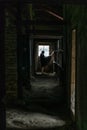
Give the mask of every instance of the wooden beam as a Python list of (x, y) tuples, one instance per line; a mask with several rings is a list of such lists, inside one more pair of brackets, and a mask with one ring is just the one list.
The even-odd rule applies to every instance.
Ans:
[(21, 49), (22, 51), (22, 45), (23, 47), (22, 43), (23, 45), (22, 40), (23, 42), (22, 37), (22, 33), (20, 32), (22, 32), (21, 28), (22, 30), (21, 23), (22, 19), (21, 18), (21, 12), (22, 6), (18, 1), (17, 6), (17, 16), (16, 17), (17, 21), (16, 25), (17, 29), (17, 80), (18, 78), (17, 82), (18, 86), (17, 89), (18, 87), (17, 91), (18, 95), (17, 94), (18, 98), (19, 99), (23, 99), (23, 73), (22, 75), (23, 70), (22, 69), (23, 66), (22, 63), (23, 65), (22, 60), (22, 55), (21, 57), (22, 53)]
[(19, 1), (23, 3), (30, 3), (35, 4), (40, 3), (38, 4), (43, 4), (50, 5), (48, 4), (53, 5), (57, 5), (57, 6), (62, 4), (62, 0), (0, 0), (0, 2), (1, 2), (5, 3), (3, 2), (11, 3), (15, 3)]
[(58, 21), (50, 20), (52, 21), (48, 20), (50, 21), (46, 20), (26, 20), (28, 21), (24, 21), (23, 24), (27, 24), (31, 25), (29, 24), (34, 25), (49, 25), (47, 26), (51, 25), (56, 26), (62, 25), (66, 25), (66, 21)]
[(63, 31), (61, 30), (62, 31), (58, 30), (28, 30), (28, 33), (37, 34), (42, 34), (49, 35), (47, 34), (58, 35), (63, 35)]
[(64, 38), (62, 37), (64, 36), (52, 35), (34, 35), (30, 38), (39, 39), (56, 39), (56, 40)]
[[(56, 5), (56, 8), (58, 5), (71, 4), (83, 4), (83, 5), (87, 4), (87, 1), (85, 0), (86, 1), (77, 0), (79, 1), (73, 0), (22, 0), (19, 2), (28, 3), (36, 4), (37, 3), (42, 4), (55, 5)], [(19, 1), (17, 0), (0, 0), (0, 2), (5, 3), (5, 2), (10, 3), (15, 3)]]
[(4, 100), (5, 96), (5, 80), (6, 82), (5, 77), (5, 51), (4, 53), (5, 49), (4, 44), (5, 39), (3, 38), (5, 38), (4, 35), (5, 31), (4, 33), (5, 25), (4, 27), (5, 23), (5, 18), (4, 5), (0, 3), (0, 130), (5, 130), (6, 128), (6, 117), (5, 106), (4, 102), (5, 98)]
[(63, 21), (63, 17), (60, 16), (52, 11), (49, 10), (45, 10), (46, 12), (57, 18), (58, 18), (58, 19)]

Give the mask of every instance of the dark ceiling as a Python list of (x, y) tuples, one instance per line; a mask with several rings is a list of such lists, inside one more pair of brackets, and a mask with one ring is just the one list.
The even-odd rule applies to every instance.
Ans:
[[(25, 9), (27, 4), (31, 5), (31, 7), (30, 7), (32, 11), (31, 11), (33, 16), (31, 16), (33, 17), (24, 22), (28, 22), (23, 24), (27, 25), (26, 24), (30, 25), (28, 26), (32, 25), (32, 30), (29, 31), (35, 34), (37, 34), (41, 35), (39, 34), (46, 35), (50, 34), (53, 35), (62, 35), (62, 30), (63, 32), (62, 28), (65, 23), (63, 19), (63, 5), (60, 1), (56, 0), (18, 0), (20, 1), (16, 0), (14, 1), (16, 2), (11, 2), (14, 0), (5, 0), (8, 2), (5, 2), (6, 7), (10, 10), (10, 12), (16, 16), (17, 15), (18, 19), (20, 19), (19, 16), (20, 18), (20, 13), (19, 13), (24, 7), (25, 5)], [(17, 6), (18, 5), (20, 9), (17, 10), (19, 10), (16, 14), (15, 8), (13, 7)]]
[[(63, 17), (63, 9), (62, 5), (52, 5), (48, 4), (50, 5), (46, 4), (33, 4), (33, 9), (35, 13), (35, 16), (37, 20), (45, 20), (45, 21), (49, 20), (53, 20), (57, 21), (55, 20), (61, 21), (60, 16), (61, 17)], [(58, 17), (59, 15), (60, 17)]]

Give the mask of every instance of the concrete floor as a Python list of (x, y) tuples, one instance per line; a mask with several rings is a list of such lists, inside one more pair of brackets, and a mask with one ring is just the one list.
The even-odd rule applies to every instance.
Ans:
[(44, 101), (48, 102), (46, 101), (53, 102), (51, 101), (55, 102), (58, 101), (56, 102), (60, 101), (61, 103), (61, 101), (64, 96), (63, 93), (64, 95), (64, 88), (61, 86), (59, 86), (59, 83), (57, 79), (51, 75), (52, 76), (47, 76), (47, 75), (45, 76), (41, 76), (40, 78), (40, 76), (36, 78), (33, 78), (33, 80), (31, 80), (31, 90), (27, 91), (26, 90), (25, 88), (24, 91), (24, 97), (27, 97), (25, 98), (29, 97), (29, 100), (33, 101), (34, 99), (34, 101), (38, 100), (38, 101), (42, 100), (40, 101)]
[[(24, 130), (25, 129), (37, 129), (41, 128), (46, 129), (60, 128), (58, 127), (62, 128), (66, 126), (67, 126), (67, 121), (69, 125), (71, 121), (70, 120), (69, 116), (66, 111), (64, 107), (63, 109), (63, 96), (64, 92), (62, 87), (58, 85), (58, 81), (54, 78), (50, 77), (43, 77), (43, 76), (41, 77), (33, 78), (31, 81), (31, 89), (30, 91), (24, 90), (24, 98), (26, 99), (28, 106), (27, 104), (27, 109), (17, 108), (11, 108), (6, 110), (6, 120), (7, 128), (13, 128), (18, 129), (20, 128)], [(60, 103), (62, 104), (62, 109), (60, 104)]]
[(64, 120), (57, 116), (54, 116), (43, 113), (33, 112), (26, 112), (21, 110), (15, 109), (9, 109), (8, 111), (7, 109), (6, 115), (7, 113), (6, 123), (7, 121), (6, 125), (7, 123), (7, 129), (8, 127), (13, 128), (20, 128), (24, 129), (29, 128), (27, 129), (31, 128), (29, 129), (38, 128), (51, 128), (63, 126), (67, 123), (64, 121)]

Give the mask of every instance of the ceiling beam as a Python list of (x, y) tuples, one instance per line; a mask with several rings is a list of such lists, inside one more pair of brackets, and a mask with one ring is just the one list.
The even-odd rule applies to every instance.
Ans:
[(39, 30), (27, 30), (28, 33), (38, 35), (36, 34), (41, 35), (51, 35), (49, 34), (54, 35), (63, 35), (63, 31), (61, 30), (41, 30), (37, 29)]
[(80, 4), (80, 5), (84, 4), (82, 5), (87, 4), (87, 1), (85, 0), (86, 1), (77, 0), (79, 1), (73, 0), (0, 0), (0, 2), (5, 4), (7, 1), (8, 5), (9, 3), (13, 3), (20, 2), (21, 4), (21, 2), (25, 3), (29, 3), (36, 4), (36, 3), (43, 4), (54, 5), (59, 6), (57, 5), (70, 4)]
[(51, 35), (34, 35), (32, 36), (31, 37), (31, 38), (38, 39), (62, 39), (63, 37), (64, 36), (60, 36), (56, 35), (57, 36)]
[(58, 21), (50, 20), (52, 21), (48, 20), (28, 20), (23, 22), (24, 24), (35, 25), (49, 25), (47, 26), (52, 25), (56, 26), (59, 25), (65, 25), (66, 23), (66, 21)]
[[(57, 0), (0, 0), (0, 2), (4, 3), (7, 2), (8, 4), (10, 3), (17, 3), (17, 2), (20, 2), (20, 3), (31, 3), (31, 4), (38, 4), (39, 3), (39, 4), (47, 4), (47, 5), (59, 5), (62, 4), (62, 0), (58, 0), (58, 1)], [(8, 2), (10, 2), (8, 3)]]
[(49, 10), (45, 10), (46, 12), (57, 18), (58, 18), (58, 19), (63, 21), (63, 17), (62, 17), (55, 13)]

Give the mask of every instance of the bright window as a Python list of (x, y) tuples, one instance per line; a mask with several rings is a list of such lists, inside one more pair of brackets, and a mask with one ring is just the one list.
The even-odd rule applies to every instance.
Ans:
[(49, 45), (39, 45), (38, 48), (38, 56), (40, 56), (41, 52), (44, 51), (44, 55), (47, 56), (49, 56)]

